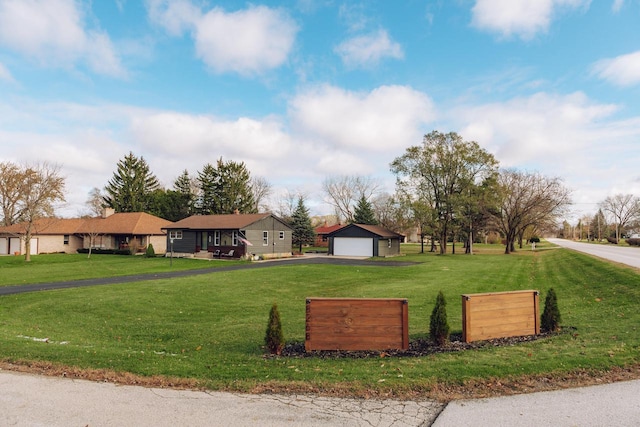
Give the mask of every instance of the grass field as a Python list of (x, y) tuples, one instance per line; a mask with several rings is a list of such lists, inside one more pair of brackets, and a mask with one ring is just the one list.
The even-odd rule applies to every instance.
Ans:
[[(220, 272), (178, 279), (12, 295), (0, 298), (0, 360), (6, 363), (50, 363), (55, 366), (128, 372), (143, 377), (158, 376), (184, 378), (211, 389), (309, 391), (341, 390), (353, 395), (427, 393), (433, 390), (482, 383), (517, 383), (529, 378), (593, 375), (617, 368), (638, 367), (640, 360), (640, 275), (636, 270), (615, 266), (584, 255), (543, 244), (534, 252), (523, 250), (508, 256), (502, 254), (503, 246), (477, 246), (475, 256), (419, 254), (417, 246), (403, 246), (404, 260), (420, 263), (410, 267), (305, 265), (277, 266), (256, 270)], [(429, 318), (438, 290), (446, 295), (449, 322), (453, 332), (461, 332), (461, 293), (533, 289), (541, 290), (540, 303), (552, 286), (557, 292), (565, 333), (531, 342), (508, 346), (419, 357), (371, 357), (363, 359), (278, 358), (265, 357), (262, 347), (269, 310), (273, 301), (278, 304), (287, 341), (304, 341), (306, 297), (384, 297), (409, 299), (410, 339), (424, 338), (428, 335)], [(121, 257), (61, 260), (56, 256), (38, 256), (31, 265), (20, 264), (11, 257), (0, 258), (1, 284), (37, 282), (54, 270), (56, 278), (65, 277), (67, 268), (82, 269), (86, 273), (138, 272), (164, 268), (167, 260)], [(201, 261), (174, 259), (174, 268), (201, 268)], [(13, 283), (4, 274), (11, 271)]]

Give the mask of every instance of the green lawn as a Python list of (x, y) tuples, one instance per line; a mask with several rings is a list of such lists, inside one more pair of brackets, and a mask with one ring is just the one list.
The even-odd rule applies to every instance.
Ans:
[(122, 276), (146, 273), (154, 273), (178, 270), (183, 270), (207, 268), (214, 268), (242, 262), (229, 260), (211, 260), (155, 257), (157, 258), (147, 258), (143, 256), (103, 255), (92, 254), (90, 258), (85, 254), (49, 254), (45, 255), (33, 255), (31, 263), (26, 263), (23, 256), (0, 256), (0, 286), (62, 281), (103, 277)]
[[(419, 254), (419, 246), (405, 246), (402, 260), (420, 262), (408, 267), (305, 265), (281, 265), (266, 269), (214, 273), (186, 278), (13, 295), (0, 297), (0, 360), (7, 362), (46, 361), (65, 366), (113, 370), (145, 376), (158, 375), (193, 379), (211, 389), (249, 390), (262, 386), (285, 390), (340, 388), (362, 396), (364, 389), (382, 393), (404, 393), (490, 380), (551, 374), (561, 377), (574, 372), (595, 372), (638, 365), (640, 358), (640, 275), (636, 270), (617, 267), (584, 255), (543, 244), (534, 252), (523, 250), (508, 256), (501, 254), (503, 247), (477, 246), (475, 256)], [(453, 332), (461, 332), (461, 293), (532, 289), (541, 290), (541, 304), (550, 286), (556, 290), (566, 333), (518, 345), (419, 357), (372, 357), (364, 359), (264, 358), (262, 346), (271, 303), (278, 302), (286, 340), (302, 342), (305, 336), (305, 297), (384, 297), (409, 299), (410, 339), (424, 338), (428, 333), (429, 317), (439, 290), (446, 296), (449, 322)], [(56, 277), (64, 277), (65, 263), (56, 257), (43, 258), (27, 265), (0, 260), (2, 284), (10, 284), (3, 272), (10, 271), (20, 284), (41, 278), (33, 270), (57, 270)], [(93, 258), (91, 271), (109, 275), (114, 268), (131, 271), (145, 268), (160, 268), (156, 260), (123, 256), (121, 268), (106, 258)], [(68, 268), (79, 268), (81, 260), (69, 261)], [(193, 260), (174, 260), (174, 265), (185, 263), (200, 264)], [(97, 266), (104, 261), (108, 268)]]

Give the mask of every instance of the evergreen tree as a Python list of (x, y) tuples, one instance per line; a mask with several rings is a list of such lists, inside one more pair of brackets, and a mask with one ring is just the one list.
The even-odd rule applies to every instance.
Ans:
[(106, 195), (104, 196), (104, 200), (107, 206), (112, 208), (117, 212), (149, 212), (150, 196), (153, 191), (159, 188), (159, 184), (157, 178), (152, 174), (148, 165), (143, 157), (138, 158), (131, 152), (118, 162), (117, 169), (105, 188)]
[(435, 306), (430, 317), (430, 337), (433, 342), (438, 345), (445, 345), (449, 340), (449, 336), (450, 328), (447, 320), (446, 305), (446, 301), (441, 290), (437, 297)]
[(198, 173), (198, 181), (200, 193), (197, 204), (197, 212), (204, 215), (217, 214), (230, 214), (237, 210), (242, 213), (256, 213), (256, 208), (251, 183), (251, 176), (244, 162), (225, 161), (221, 158), (217, 162), (216, 167), (210, 164), (205, 165), (202, 171)]
[(353, 222), (359, 224), (377, 225), (378, 223), (374, 213), (372, 205), (367, 200), (363, 194), (357, 203), (354, 213)]
[(557, 297), (554, 289), (550, 288), (545, 300), (545, 304), (543, 313), (541, 317), (541, 327), (542, 331), (547, 332), (556, 332), (559, 328), (559, 324), (561, 320), (561, 316), (559, 310), (557, 301)]
[(181, 212), (182, 219), (195, 214), (195, 209), (196, 195), (194, 191), (195, 185), (186, 168), (181, 175), (174, 181), (173, 186), (174, 191), (178, 193), (183, 204), (182, 214)]
[(291, 226), (293, 230), (292, 235), (292, 241), (293, 245), (297, 245), (299, 247), (299, 251), (302, 252), (302, 246), (308, 244), (313, 244), (315, 239), (315, 231), (311, 223), (311, 221), (308, 208), (304, 204), (304, 199), (299, 196), (297, 206), (293, 213)]
[(217, 182), (218, 178), (216, 169), (208, 162), (199, 173), (197, 179), (200, 192), (197, 202), (197, 212), (202, 215), (210, 215), (219, 213), (219, 207), (217, 199)]
[(285, 343), (278, 307), (274, 302), (270, 311), (268, 323), (265, 335), (265, 345), (270, 354), (280, 355)]

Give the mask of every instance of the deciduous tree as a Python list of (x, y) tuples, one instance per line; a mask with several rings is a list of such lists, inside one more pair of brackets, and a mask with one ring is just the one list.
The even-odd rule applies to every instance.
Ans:
[(462, 216), (461, 206), (471, 187), (480, 183), (485, 178), (495, 172), (498, 163), (493, 156), (473, 141), (465, 141), (455, 132), (445, 134), (438, 131), (434, 131), (424, 137), (422, 145), (408, 148), (405, 154), (395, 159), (391, 164), (391, 169), (397, 176), (401, 186), (407, 191), (416, 190), (414, 200), (426, 199), (426, 203), (434, 209), (437, 220), (434, 225), (439, 239), (441, 255), (446, 253), (447, 240), (456, 221)]
[(609, 213), (614, 221), (616, 236), (616, 242), (620, 241), (621, 230), (632, 221), (640, 216), (640, 197), (637, 197), (631, 194), (615, 194), (617, 195), (607, 197), (604, 201), (600, 203), (600, 208), (605, 212)]
[(370, 178), (361, 176), (352, 176), (347, 175), (343, 176), (326, 178), (323, 183), (323, 189), (328, 203), (333, 206), (339, 220), (343, 219), (349, 223), (353, 223), (355, 207), (358, 201), (363, 197), (368, 201), (378, 190), (379, 184)]
[(54, 216), (54, 204), (65, 200), (64, 192), (65, 184), (65, 180), (60, 174), (60, 170), (59, 166), (44, 162), (26, 166), (23, 171), (24, 180), (21, 189), (18, 201), (18, 205), (20, 213), (20, 218), (24, 225), (25, 255), (25, 261), (31, 261), (31, 241), (34, 231), (34, 225), (39, 218)]
[(528, 227), (535, 226), (538, 230), (553, 227), (557, 221), (558, 217), (564, 213), (571, 202), (569, 190), (564, 186), (560, 178), (550, 178), (538, 173), (521, 172), (513, 169), (505, 169), (500, 172), (498, 179), (500, 190), (500, 198), (499, 211), (496, 216), (498, 226), (506, 238), (505, 254), (509, 254), (514, 251), (516, 238)]

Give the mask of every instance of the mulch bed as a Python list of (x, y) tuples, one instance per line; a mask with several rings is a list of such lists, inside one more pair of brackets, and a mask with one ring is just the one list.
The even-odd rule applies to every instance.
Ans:
[(355, 359), (389, 357), (418, 357), (441, 353), (455, 352), (495, 347), (512, 346), (527, 342), (531, 342), (551, 336), (564, 333), (573, 333), (576, 328), (564, 327), (562, 331), (551, 333), (542, 333), (537, 335), (502, 338), (466, 343), (462, 340), (462, 333), (451, 334), (450, 341), (447, 345), (441, 346), (435, 344), (428, 339), (421, 338), (410, 341), (408, 350), (397, 350), (393, 349), (381, 351), (346, 351), (342, 350), (326, 351), (305, 351), (304, 342), (297, 341), (287, 342), (280, 355), (284, 357), (303, 358), (313, 357), (323, 359), (330, 359), (351, 358)]

